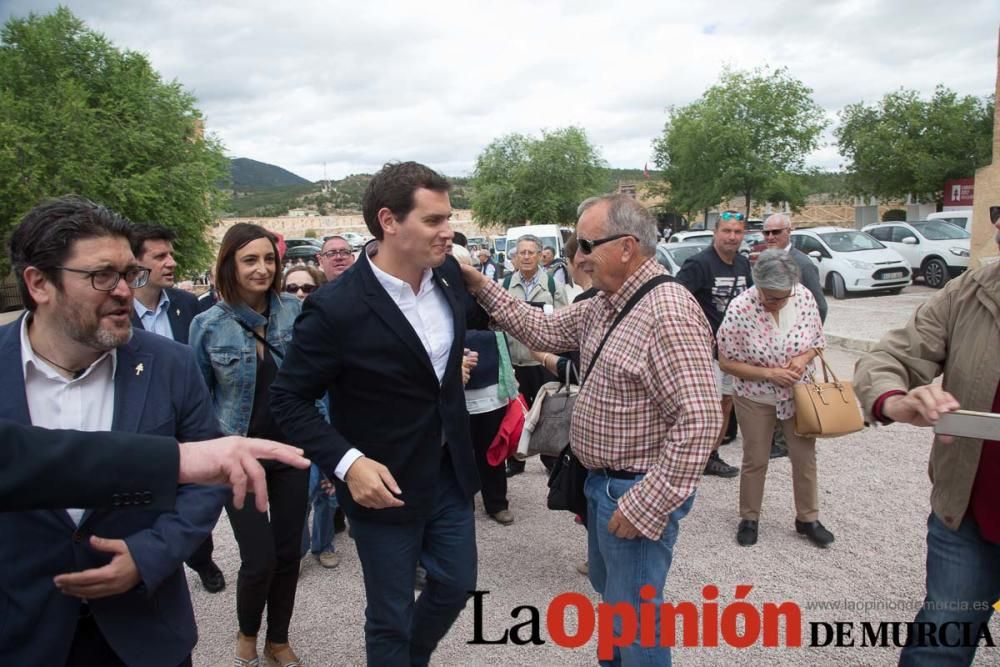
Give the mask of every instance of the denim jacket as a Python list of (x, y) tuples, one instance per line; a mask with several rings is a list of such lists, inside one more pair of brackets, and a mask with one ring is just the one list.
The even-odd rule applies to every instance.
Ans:
[[(235, 320), (240, 320), (253, 329), (266, 323), (264, 317), (245, 305), (232, 306), (221, 301), (193, 319), (190, 330), (190, 345), (194, 350), (198, 364), (211, 393), (220, 428), (225, 434), (245, 436), (249, 427), (253, 403), (257, 366), (256, 338)], [(270, 293), (270, 317), (267, 322), (266, 341), (283, 354), (291, 340), (294, 322), (301, 310), (301, 304), (294, 296)], [(273, 353), (274, 362), (280, 367), (283, 359)]]

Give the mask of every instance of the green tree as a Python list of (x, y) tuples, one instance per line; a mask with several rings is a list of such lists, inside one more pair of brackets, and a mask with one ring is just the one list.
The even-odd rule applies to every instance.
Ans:
[(605, 163), (582, 129), (573, 126), (553, 131), (543, 131), (540, 140), (519, 134), (509, 134), (494, 141), (478, 156), (472, 179), (471, 207), (479, 223), (512, 226), (530, 221), (536, 223), (573, 224), (576, 219), (576, 208), (582, 200), (599, 192), (605, 177)]
[(143, 54), (116, 49), (104, 36), (92, 31), (65, 7), (48, 15), (9, 19), (0, 32), (0, 174), (0, 235), (6, 236), (22, 215), (44, 198), (75, 192), (115, 209), (136, 222), (154, 221), (169, 226), (179, 234), (175, 244), (182, 269), (201, 269), (212, 259), (204, 231), (212, 224), (216, 204), (220, 202), (216, 185), (227, 177), (228, 165), (219, 141), (202, 133), (202, 122), (193, 97), (176, 82), (164, 83)]
[(862, 102), (845, 107), (840, 114), (840, 124), (836, 131), (839, 149), (848, 161), (848, 187), (855, 194), (891, 199), (913, 195), (942, 203), (945, 179), (973, 176), (976, 169), (990, 162), (994, 99), (969, 96), (959, 97), (956, 93), (940, 85), (929, 100), (923, 100), (917, 91), (901, 90), (886, 94), (880, 102), (869, 106)]
[(655, 161), (670, 184), (671, 196), (679, 199), (679, 208), (708, 207), (729, 196), (743, 196), (747, 215), (754, 197), (763, 200), (782, 195), (799, 198), (804, 188), (795, 176), (805, 174), (804, 158), (819, 145), (819, 137), (826, 124), (823, 110), (812, 99), (812, 90), (782, 69), (761, 68), (749, 72), (725, 70), (719, 81), (691, 105), (671, 110), (663, 134), (653, 143)]

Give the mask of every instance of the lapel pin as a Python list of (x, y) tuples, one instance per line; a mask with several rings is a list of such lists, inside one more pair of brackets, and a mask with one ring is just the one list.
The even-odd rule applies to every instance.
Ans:
[(440, 281), (445, 288), (450, 288), (450, 286), (448, 282), (444, 277), (440, 277)]
[(179, 317), (181, 314), (181, 312), (179, 308), (175, 310), (175, 314)]
[(136, 376), (137, 376), (141, 375), (144, 370), (144, 364), (142, 363), (138, 363), (135, 368)]

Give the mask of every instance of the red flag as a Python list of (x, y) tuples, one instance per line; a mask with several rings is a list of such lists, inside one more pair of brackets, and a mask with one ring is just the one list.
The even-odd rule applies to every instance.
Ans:
[(648, 168), (648, 163), (649, 162), (645, 163), (643, 172), (644, 174), (644, 178), (649, 179), (650, 177), (649, 171)]

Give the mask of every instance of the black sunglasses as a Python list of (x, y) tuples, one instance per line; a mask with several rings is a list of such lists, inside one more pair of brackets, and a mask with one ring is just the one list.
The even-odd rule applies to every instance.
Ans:
[(284, 291), (290, 294), (294, 294), (301, 290), (306, 294), (310, 294), (316, 290), (319, 286), (312, 284), (305, 284), (299, 285), (294, 283), (290, 283), (285, 286)]
[(617, 234), (599, 239), (593, 240), (578, 238), (578, 245), (583, 254), (591, 254), (595, 248), (603, 244), (626, 237), (637, 238), (630, 234)]
[(760, 230), (764, 236), (777, 235), (783, 232), (788, 230), (788, 228), (780, 228), (782, 229), (770, 230)]

